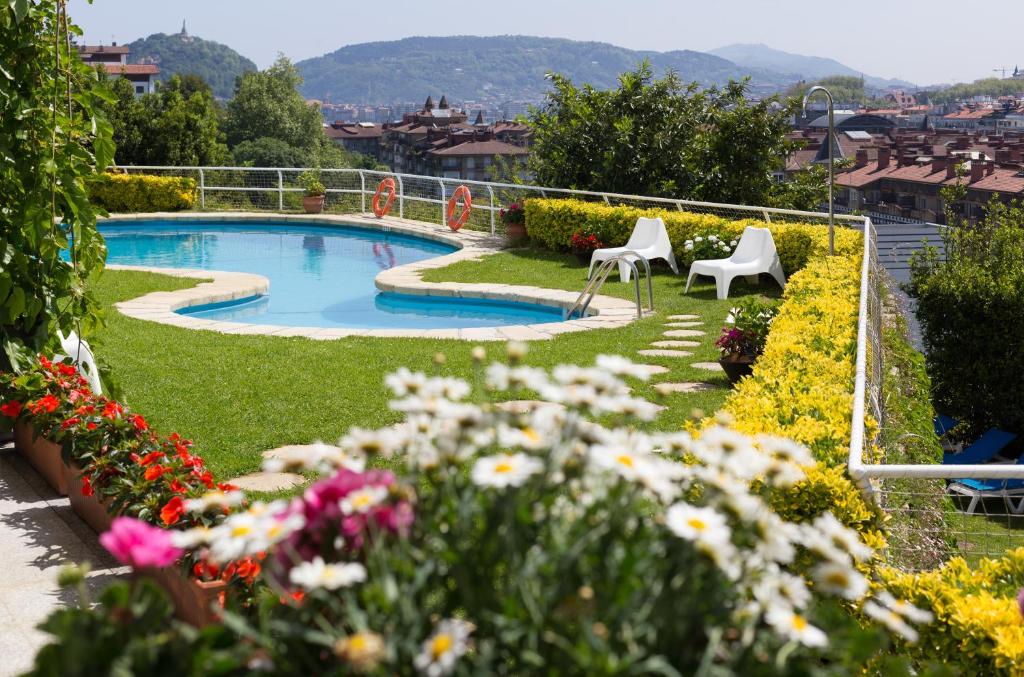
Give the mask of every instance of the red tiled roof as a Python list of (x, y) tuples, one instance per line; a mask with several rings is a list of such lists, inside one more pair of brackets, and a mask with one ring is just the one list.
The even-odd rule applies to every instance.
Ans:
[(995, 112), (990, 109), (983, 109), (974, 111), (968, 110), (963, 110), (945, 115), (943, 119), (962, 119), (966, 120), (973, 119), (981, 119), (991, 115)]
[(159, 69), (156, 65), (150, 64), (142, 64), (98, 63), (97, 66), (102, 65), (107, 74), (114, 75), (155, 75), (159, 73)]
[[(930, 163), (917, 164), (898, 167), (894, 160), (887, 168), (879, 170), (876, 162), (871, 162), (867, 166), (839, 174), (835, 179), (838, 185), (854, 188), (862, 188), (884, 178), (894, 180), (936, 185), (954, 185), (959, 180), (968, 181), (969, 177), (957, 178), (948, 178), (945, 168), (935, 171)], [(969, 189), (1013, 194), (1024, 192), (1024, 177), (1020, 176), (1020, 169), (997, 167), (991, 175), (987, 175), (975, 182), (967, 184)]]
[(332, 125), (325, 128), (325, 132), (328, 137), (332, 139), (364, 139), (381, 138), (383, 131), (379, 125), (374, 125), (370, 127), (360, 126), (357, 124), (334, 126)]
[(76, 49), (83, 54), (107, 53), (120, 54), (129, 54), (129, 48), (125, 46), (104, 46), (106, 45), (94, 46), (81, 45)]
[(525, 155), (530, 152), (522, 147), (495, 140), (486, 141), (468, 141), (454, 146), (428, 151), (432, 154), (446, 156), (458, 156), (481, 155), (489, 156), (498, 155)]

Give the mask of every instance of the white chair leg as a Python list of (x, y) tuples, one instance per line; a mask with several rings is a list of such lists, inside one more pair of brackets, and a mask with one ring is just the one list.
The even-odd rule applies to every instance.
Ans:
[(971, 515), (975, 514), (975, 511), (978, 504), (981, 501), (982, 497), (980, 492), (977, 492), (972, 495), (971, 500), (966, 510), (966, 514)]
[(623, 283), (628, 283), (631, 278), (631, 268), (629, 264), (625, 261), (620, 260), (618, 263), (620, 279)]
[(732, 275), (724, 272), (719, 272), (716, 276), (716, 287), (718, 300), (724, 300), (728, 298), (729, 290), (733, 277)]
[(670, 267), (674, 274), (679, 275), (679, 269), (673, 252), (669, 251), (667, 256), (665, 260), (667, 261)]
[(689, 273), (686, 286), (684, 290), (684, 295), (688, 293), (691, 287), (692, 283), (694, 279), (697, 275), (697, 273), (691, 270)]
[(786, 283), (785, 275), (780, 263), (777, 260), (770, 268), (768, 272), (779, 284), (781, 288), (785, 289)]

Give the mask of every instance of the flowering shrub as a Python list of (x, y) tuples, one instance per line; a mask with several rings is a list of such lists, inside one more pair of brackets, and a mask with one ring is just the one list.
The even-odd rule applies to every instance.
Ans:
[(728, 240), (715, 233), (705, 233), (686, 240), (683, 247), (683, 265), (690, 266), (697, 260), (709, 260), (729, 258), (738, 243), (736, 239)]
[(771, 324), (778, 312), (778, 308), (775, 304), (760, 302), (752, 298), (744, 298), (731, 311), (733, 323), (724, 326), (720, 337), (716, 342), (723, 356), (744, 356), (756, 358), (763, 353)]
[(597, 234), (589, 231), (576, 231), (572, 236), (570, 246), (571, 251), (578, 256), (586, 255), (592, 253), (594, 250), (604, 248), (605, 244), (600, 240)]
[[(580, 224), (584, 224), (593, 231), (600, 231), (602, 241), (611, 247), (625, 245), (639, 217), (661, 217), (665, 223), (678, 261), (690, 262), (684, 247), (686, 241), (711, 232), (728, 241), (738, 240), (746, 226), (767, 227), (771, 230), (786, 276), (790, 276), (804, 267), (807, 262), (828, 251), (827, 229), (819, 224), (774, 221), (767, 223), (759, 219), (731, 220), (718, 215), (610, 205), (567, 199), (530, 199), (525, 202), (527, 227), (533, 241), (539, 245), (558, 251), (570, 251), (573, 234), (580, 230)], [(860, 234), (852, 229), (836, 228), (836, 252), (842, 255), (858, 255), (863, 248)]]
[(936, 656), (963, 675), (1019, 675), (1024, 661), (1024, 606), (1021, 601), (1024, 584), (1024, 548), (1017, 548), (998, 560), (984, 559), (970, 566), (963, 558), (953, 559), (939, 569), (915, 574), (908, 574), (889, 569), (882, 572), (883, 577), (896, 593), (934, 612), (938, 622), (923, 629), (920, 646), (905, 647), (904, 651), (921, 660)]
[(89, 199), (94, 204), (110, 212), (144, 212), (188, 210), (194, 208), (197, 197), (197, 182), (191, 178), (154, 176), (150, 175), (105, 173), (92, 178), (88, 182)]
[[(492, 364), (477, 375), (487, 392), (474, 394), (468, 382), (399, 370), (387, 379), (404, 422), (377, 431), (350, 429), (337, 450), (272, 460), (271, 465), (327, 475), (291, 502), (258, 503), (226, 515), (216, 515), (219, 506), (190, 501), (188, 511), (216, 516), (209, 527), (173, 533), (173, 543), (214, 564), (266, 553), (264, 578), (270, 590), (258, 614), (231, 622), (240, 637), (256, 638), (261, 662), (274, 672), (311, 674), (334, 670), (393, 674), (640, 673), (693, 674), (703, 664), (726, 673), (799, 674), (821, 660), (864, 661), (885, 642), (871, 641), (857, 653), (842, 638), (855, 629), (836, 612), (840, 603), (892, 609), (900, 602), (878, 593), (866, 601), (870, 583), (855, 566), (872, 558), (872, 549), (828, 512), (802, 523), (787, 520), (771, 507), (776, 494), (801, 483), (813, 459), (804, 447), (780, 438), (745, 436), (719, 426), (696, 438), (685, 432), (646, 434), (630, 425), (656, 416), (656, 406), (632, 396), (621, 376), (644, 378), (646, 373), (625, 359), (601, 356), (596, 367), (559, 366), (550, 372), (518, 364)], [(549, 404), (524, 413), (479, 401), (521, 396), (537, 392)], [(379, 458), (400, 472), (364, 469)]]
[(518, 225), (525, 224), (525, 211), (522, 203), (518, 202), (513, 202), (506, 207), (501, 209), (499, 213), (500, 220), (503, 225)]

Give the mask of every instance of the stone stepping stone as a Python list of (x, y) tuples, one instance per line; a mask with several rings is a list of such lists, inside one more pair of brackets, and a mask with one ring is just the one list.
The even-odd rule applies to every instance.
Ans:
[(656, 391), (662, 395), (666, 395), (678, 393), (696, 393), (716, 389), (712, 384), (697, 382), (689, 383), (660, 383), (653, 386)]
[(330, 445), (321, 445), (287, 445), (265, 451), (261, 454), (264, 459), (278, 458), (289, 459), (299, 456), (311, 456), (315, 455), (314, 449), (326, 446), (336, 450), (340, 451), (340, 448)]
[(306, 479), (300, 475), (289, 473), (256, 472), (233, 479), (227, 482), (245, 491), (252, 491), (271, 492), (290, 489), (302, 485)]
[(667, 349), (646, 349), (637, 351), (637, 355), (656, 357), (685, 357), (692, 356), (691, 352)]
[(700, 321), (688, 321), (684, 322), (674, 322), (668, 323), (664, 326), (670, 327), (677, 328), (689, 328), (702, 326), (705, 324)]
[(651, 376), (667, 373), (669, 369), (663, 366), (657, 365), (635, 365), (639, 368), (647, 371), (648, 375)]
[(535, 400), (514, 400), (497, 403), (493, 406), (498, 409), (516, 415), (528, 414), (538, 409), (545, 407), (552, 407), (560, 409), (565, 409), (564, 405), (560, 403)]
[(680, 315), (673, 315), (667, 316), (667, 319), (671, 321), (699, 320), (701, 316), (689, 314), (682, 314)]
[(692, 367), (705, 370), (719, 372), (724, 372), (722, 366), (717, 362), (698, 362), (691, 365)]
[(705, 332), (700, 330), (692, 329), (675, 329), (673, 330), (665, 331), (662, 335), (672, 338), (683, 338), (704, 336)]
[(699, 347), (701, 343), (696, 341), (676, 340), (666, 340), (662, 341), (656, 341), (651, 344), (652, 347), (661, 348), (667, 348), (671, 349), (678, 348)]

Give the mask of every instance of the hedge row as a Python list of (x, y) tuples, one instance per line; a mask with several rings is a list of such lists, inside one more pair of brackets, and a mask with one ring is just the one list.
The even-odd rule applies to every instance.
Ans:
[[(781, 222), (768, 223), (757, 219), (734, 220), (716, 215), (610, 205), (567, 199), (529, 199), (525, 203), (527, 233), (535, 243), (557, 251), (568, 251), (574, 233), (586, 230), (593, 233), (608, 247), (625, 245), (639, 217), (660, 217), (664, 220), (677, 259), (684, 260), (684, 242), (695, 237), (714, 234), (728, 240), (739, 237), (747, 226), (768, 227), (771, 231), (787, 277), (802, 269), (812, 257), (827, 252), (827, 229), (820, 224)], [(859, 232), (846, 228), (836, 228), (836, 248), (839, 255), (858, 255), (862, 248), (862, 240)]]
[(158, 212), (188, 210), (194, 208), (197, 197), (197, 185), (194, 179), (181, 177), (163, 177), (135, 174), (120, 174), (106, 173), (92, 179), (88, 183), (90, 200), (96, 205), (110, 212)]

